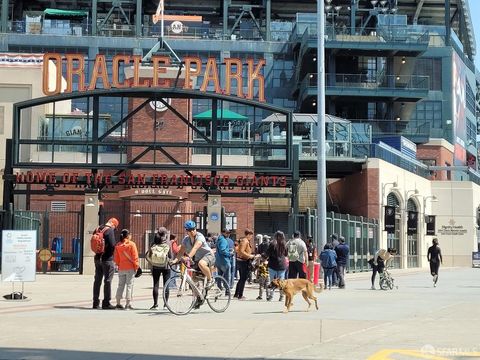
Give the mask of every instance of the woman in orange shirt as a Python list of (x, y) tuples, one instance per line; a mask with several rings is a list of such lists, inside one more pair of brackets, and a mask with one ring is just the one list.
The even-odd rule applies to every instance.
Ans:
[(245, 282), (247, 281), (249, 270), (249, 261), (255, 257), (252, 253), (251, 243), (254, 234), (252, 230), (246, 228), (245, 233), (245, 237), (240, 240), (237, 253), (236, 265), (239, 271), (240, 275), (240, 279), (238, 280), (235, 292), (234, 297), (240, 300), (246, 300), (246, 298), (243, 294), (244, 292)]
[[(133, 309), (131, 305), (134, 277), (136, 272), (139, 267), (139, 262), (138, 251), (135, 243), (131, 239), (131, 235), (128, 229), (123, 229), (121, 232), (121, 238), (119, 243), (115, 246), (114, 257), (114, 261), (118, 267), (118, 273), (119, 281), (116, 293), (116, 308), (129, 310)], [(126, 287), (126, 292), (125, 296), (126, 302), (125, 307), (121, 306), (121, 301), (125, 287)]]

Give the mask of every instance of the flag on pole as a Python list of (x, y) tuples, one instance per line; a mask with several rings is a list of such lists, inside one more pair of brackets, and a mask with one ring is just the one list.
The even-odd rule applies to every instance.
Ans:
[(155, 24), (163, 17), (164, 11), (164, 0), (160, 0), (156, 12), (153, 16), (153, 23)]

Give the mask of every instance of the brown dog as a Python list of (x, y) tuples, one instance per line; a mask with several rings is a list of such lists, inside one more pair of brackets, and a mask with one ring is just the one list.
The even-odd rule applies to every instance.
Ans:
[(278, 288), (284, 292), (285, 296), (285, 307), (284, 313), (288, 313), (293, 304), (292, 302), (293, 298), (298, 292), (302, 291), (303, 297), (308, 304), (308, 307), (306, 311), (310, 311), (311, 304), (310, 299), (314, 300), (317, 311), (318, 309), (317, 298), (314, 294), (314, 292), (320, 292), (323, 290), (320, 288), (315, 288), (314, 284), (310, 281), (306, 279), (302, 279), (291, 279), (285, 280), (275, 279), (271, 282), (270, 287), (273, 288)]

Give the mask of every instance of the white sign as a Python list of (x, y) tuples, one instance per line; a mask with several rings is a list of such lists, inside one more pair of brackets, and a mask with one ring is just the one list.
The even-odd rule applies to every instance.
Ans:
[(176, 34), (180, 34), (180, 33), (188, 31), (187, 30), (187, 28), (182, 22), (178, 21), (174, 21), (170, 26), (172, 32)]
[[(162, 112), (167, 110), (168, 108), (163, 102), (159, 101), (151, 101), (149, 104), (152, 109), (158, 112)], [(163, 98), (164, 101), (168, 103), (168, 105), (171, 105), (171, 99), (169, 98)]]
[(35, 281), (36, 269), (36, 255), (37, 233), (36, 231), (28, 230), (2, 230), (2, 281), (7, 282), (31, 282)]

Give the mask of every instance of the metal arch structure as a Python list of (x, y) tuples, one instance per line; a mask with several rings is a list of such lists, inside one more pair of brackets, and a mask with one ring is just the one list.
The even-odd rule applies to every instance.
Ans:
[[(299, 181), (298, 160), (298, 147), (293, 147), (293, 124), (291, 111), (275, 106), (248, 99), (194, 90), (153, 88), (127, 88), (121, 89), (97, 90), (48, 96), (15, 103), (13, 107), (13, 124), (12, 139), (7, 142), (6, 166), (4, 176), (4, 208), (9, 209), (13, 203), (13, 194), (48, 194), (49, 185), (43, 190), (15, 189), (15, 184), (20, 183), (13, 170), (45, 171), (45, 169), (88, 169), (93, 174), (97, 174), (99, 170), (116, 171), (111, 178), (116, 179), (122, 172), (143, 170), (147, 172), (155, 170), (172, 171), (176, 170), (191, 176), (193, 172), (206, 173), (216, 177), (218, 172), (227, 172), (247, 173), (273, 178), (282, 176), (286, 178), (286, 186), (291, 188), (291, 193), (279, 194), (261, 194), (255, 186), (251, 192), (229, 192), (225, 196), (278, 197), (290, 198), (294, 209), (298, 209), (298, 185)], [(217, 113), (212, 111), (212, 129), (210, 137), (204, 135), (190, 120), (186, 118), (167, 102), (163, 98), (182, 99), (203, 99), (210, 100), (212, 109), (217, 109), (222, 102), (231, 102), (285, 115), (287, 120), (286, 137), (282, 143), (264, 143), (261, 139), (233, 144), (227, 144), (217, 141), (217, 131), (220, 125)], [(151, 101), (160, 101), (176, 115), (176, 120), (184, 122), (188, 130), (196, 133), (203, 139), (201, 143), (190, 142), (140, 141), (124, 141), (120, 144), (125, 148), (143, 148), (139, 155), (126, 162), (106, 163), (99, 161), (99, 148), (110, 145), (119, 145), (119, 141), (113, 142), (108, 139), (109, 135), (133, 117)], [(46, 139), (40, 138), (22, 138), (22, 111), (38, 106), (86, 97), (93, 104), (92, 111), (86, 119), (92, 122), (91, 133), (85, 140), (72, 140), (56, 139), (54, 133)], [(138, 107), (129, 109), (126, 116), (122, 115), (122, 119), (102, 134), (99, 128), (99, 102), (103, 97), (112, 98), (129, 98), (144, 99)], [(222, 157), (221, 148), (226, 149), (233, 148), (247, 150), (249, 154), (282, 153), (283, 161), (254, 161), (249, 165), (224, 165), (217, 163), (217, 155)], [(55, 149), (62, 145), (86, 146), (91, 149), (87, 162), (53, 162)], [(210, 156), (210, 164), (180, 163), (165, 148), (207, 149)], [(51, 148), (52, 161), (36, 162), (22, 157), (20, 150), (22, 146)], [(89, 185), (86, 177), (80, 176), (76, 184), (85, 186), (85, 190), (55, 189), (55, 194), (79, 195), (95, 189), (102, 191), (102, 186)], [(150, 151), (160, 151), (170, 162), (158, 163), (138, 163), (142, 157)], [(217, 193), (221, 186), (201, 184), (206, 194)], [(235, 179), (231, 179), (230, 190), (241, 185), (235, 185)], [(55, 183), (62, 183), (62, 177), (57, 174)], [(146, 185), (152, 184), (152, 177), (147, 177)], [(55, 116), (55, 105), (52, 112)]]
[[(195, 126), (186, 119), (174, 108), (162, 98), (200, 99), (210, 99), (212, 103), (211, 109), (218, 109), (218, 102), (225, 101), (250, 106), (264, 110), (282, 114), (287, 117), (286, 137), (286, 144), (267, 144), (260, 141), (252, 143), (235, 145), (227, 144), (221, 144), (225, 148), (239, 148), (248, 149), (254, 152), (262, 150), (282, 150), (286, 151), (285, 166), (276, 167), (262, 166), (253, 166), (248, 170), (266, 174), (291, 174), (293, 170), (292, 143), (293, 126), (291, 111), (275, 106), (252, 100), (225, 95), (192, 90), (152, 88), (123, 89), (95, 90), (78, 93), (70, 93), (44, 97), (25, 101), (14, 104), (13, 111), (14, 115), (12, 137), (12, 168), (42, 168), (46, 166), (53, 168), (116, 168), (120, 164), (107, 164), (98, 162), (98, 147), (118, 144), (118, 142), (113, 143), (105, 140), (106, 137), (120, 127), (151, 101), (160, 101), (192, 130), (205, 140), (205, 143), (183, 143), (147, 141), (138, 142), (124, 141), (122, 145), (128, 147), (134, 146), (159, 149), (163, 146), (170, 147), (206, 148), (212, 151), (212, 162), (209, 166), (192, 164), (184, 166), (184, 170), (211, 171), (227, 170), (234, 171), (245, 171), (245, 166), (216, 165), (213, 154), (218, 148), (219, 144), (213, 135), (218, 128), (219, 123), (216, 112), (212, 112), (212, 139), (208, 138)], [(20, 134), (21, 126), (21, 114), (22, 110), (41, 105), (80, 98), (93, 98), (93, 117), (92, 140), (78, 141), (56, 140), (54, 136), (50, 140), (22, 139)], [(22, 161), (19, 156), (21, 145), (85, 145), (92, 148), (91, 162), (82, 164), (76, 163), (55, 163)], [(143, 103), (111, 128), (105, 134), (100, 134), (98, 127), (99, 112), (98, 106), (100, 97), (135, 98), (142, 98), (146, 99)], [(176, 164), (141, 164), (144, 169), (170, 170), (175, 168)], [(134, 163), (122, 164), (124, 170), (140, 168)]]

